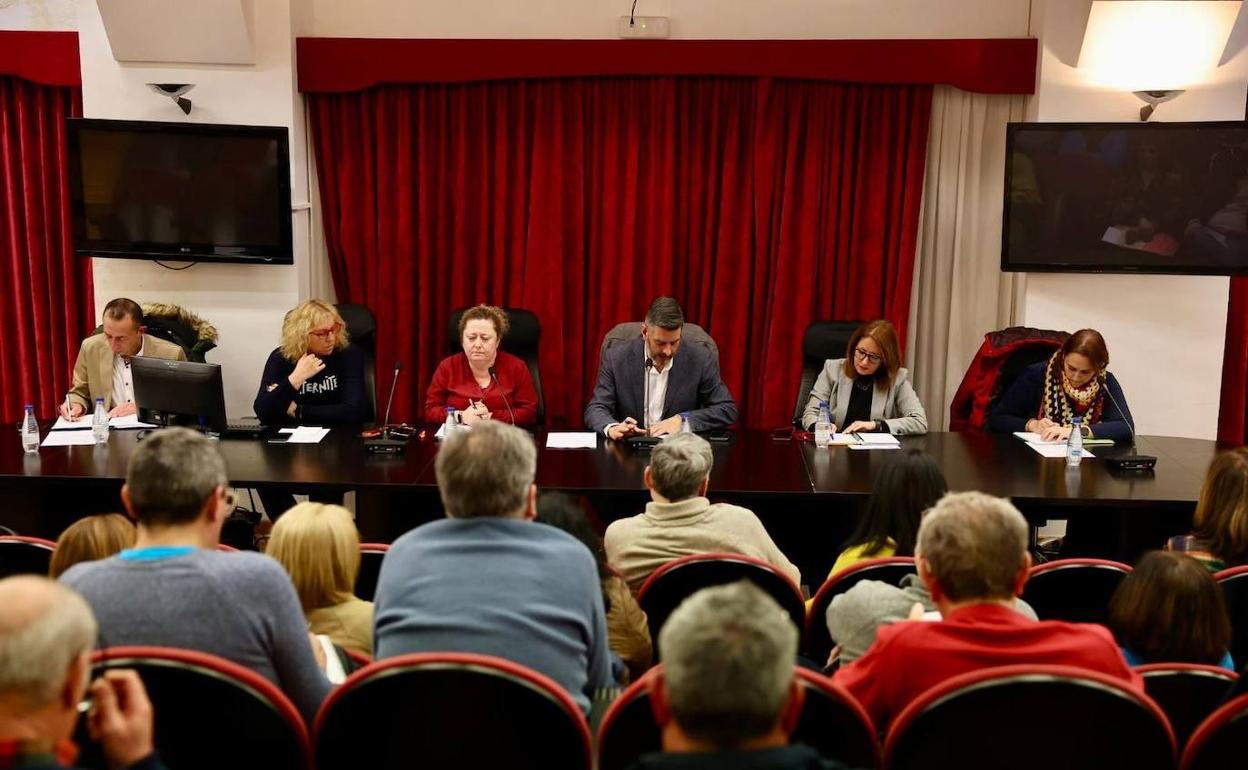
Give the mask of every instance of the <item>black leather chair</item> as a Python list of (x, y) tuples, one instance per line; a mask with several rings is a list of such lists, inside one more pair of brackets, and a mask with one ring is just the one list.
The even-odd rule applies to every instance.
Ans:
[[(95, 673), (111, 668), (132, 669), (138, 672), (153, 705), (156, 747), (167, 766), (181, 770), (311, 770), (310, 739), (303, 717), (278, 687), (260, 675), (229, 661), (201, 652), (157, 647), (116, 647), (97, 652), (93, 658)], [(89, 768), (107, 768), (98, 747), (90, 744), (85, 735), (85, 721), (79, 725), (78, 741), (84, 750), (77, 764)]]
[(1121, 581), (1131, 572), (1131, 566), (1114, 561), (1089, 558), (1074, 558), (1049, 562), (1032, 568), (1022, 594), (1023, 600), (1030, 604), (1040, 619), (1087, 623), (1107, 623), (1109, 602)]
[(0, 536), (0, 578), (23, 574), (48, 575), (51, 560), (56, 543), (42, 538), (12, 535), (8, 536)]
[(329, 696), (317, 716), (313, 739), (317, 770), (355, 770), (359, 768), (510, 768), (514, 770), (589, 770), (592, 761), (589, 729), (583, 714), (568, 694), (550, 678), (515, 663), (490, 656), (461, 653), (420, 653), (385, 659), (355, 672)]
[[(539, 348), (541, 333), (540, 323), (535, 313), (529, 310), (514, 308), (502, 308), (508, 319), (511, 329), (502, 340), (501, 349), (522, 359), (528, 367), (537, 396), (537, 425), (544, 425), (545, 404), (539, 365)], [(453, 312), (449, 320), (448, 353), (452, 354), (463, 350), (459, 332), (459, 324), (463, 314), (469, 308), (462, 308)]]
[(810, 659), (821, 665), (826, 661), (835, 643), (831, 637), (826, 620), (827, 611), (834, 597), (841, 595), (860, 582), (866, 580), (875, 580), (896, 585), (907, 575), (915, 574), (916, 566), (913, 557), (882, 557), (857, 563), (830, 576), (816, 592), (807, 615), (804, 638), (806, 654)]
[[(825, 757), (853, 768), (875, 768), (879, 766), (879, 745), (876, 731), (863, 707), (847, 692), (827, 678), (798, 666), (794, 672), (806, 695), (792, 740), (810, 745)], [(598, 731), (598, 770), (625, 770), (644, 754), (661, 751), (661, 733), (653, 715), (650, 691), (653, 679), (662, 668), (657, 666), (626, 689), (612, 704), (604, 716)]]
[(1236, 673), (1217, 666), (1185, 663), (1160, 663), (1139, 666), (1135, 669), (1144, 679), (1146, 692), (1165, 712), (1174, 731), (1178, 747), (1182, 750), (1195, 730), (1223, 701), (1238, 677)]
[(1228, 701), (1201, 724), (1193, 734), (1182, 757), (1179, 770), (1242, 770), (1245, 762), (1245, 749), (1248, 745), (1248, 693)]
[(1236, 663), (1241, 665), (1248, 660), (1248, 566), (1236, 566), (1218, 572), (1213, 576), (1223, 592), (1232, 626), (1232, 635), (1231, 654)]
[(361, 556), (359, 572), (356, 579), (354, 592), (357, 597), (366, 601), (374, 600), (381, 565), (385, 555), (389, 549), (389, 545), (384, 543), (361, 543), (359, 547)]
[(920, 695), (895, 718), (884, 743), (884, 766), (893, 770), (956, 768), (960, 770), (997, 770), (1006, 766), (1012, 770), (1103, 770), (1107, 768), (1130, 768), (1134, 770), (1172, 770), (1175, 759), (1175, 739), (1163, 712), (1152, 700), (1129, 688), (1123, 680), (1085, 669), (1065, 666), (1016, 665), (973, 672), (952, 678)]
[(701, 589), (748, 579), (772, 597), (788, 614), (800, 633), (805, 624), (805, 604), (800, 590), (788, 576), (766, 561), (743, 555), (727, 553), (708, 553), (681, 557), (665, 564), (650, 575), (638, 591), (637, 600), (640, 607), (646, 612), (656, 660), (660, 658), (659, 634), (666, 621), (684, 599)]
[(800, 423), (800, 419), (815, 383), (827, 360), (846, 357), (849, 340), (862, 322), (860, 321), (814, 321), (809, 324), (803, 336), (802, 347), (803, 364), (794, 409), (793, 422), (800, 429), (805, 429)]
[(373, 422), (379, 418), (377, 405), (376, 382), (376, 320), (372, 312), (365, 305), (351, 304), (336, 304), (336, 308), (345, 323), (347, 333), (351, 343), (362, 351), (364, 362), (364, 386), (368, 399), (367, 403), (368, 409), (364, 422)]
[[(604, 337), (600, 349), (600, 365), (608, 349), (616, 345), (640, 339), (642, 322), (625, 322), (616, 325), (610, 329)], [(718, 347), (714, 340), (700, 325), (686, 322), (682, 328), (681, 344), (696, 344), (704, 347), (711, 352), (717, 364), (719, 360), (719, 352)]]

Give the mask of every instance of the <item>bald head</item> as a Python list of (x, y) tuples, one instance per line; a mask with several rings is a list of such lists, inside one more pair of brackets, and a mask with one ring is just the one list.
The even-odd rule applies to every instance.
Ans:
[(26, 575), (0, 579), (0, 695), (9, 700), (20, 695), (28, 708), (39, 708), (53, 699), (65, 682), (71, 664), (82, 654), (92, 649), (96, 639), (97, 625), (89, 606), (77, 593), (44, 577)]

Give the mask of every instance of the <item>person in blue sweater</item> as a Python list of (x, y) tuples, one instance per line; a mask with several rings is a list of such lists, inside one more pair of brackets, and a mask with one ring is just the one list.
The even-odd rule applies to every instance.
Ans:
[(1040, 362), (1024, 369), (990, 413), (989, 428), (995, 432), (1035, 432), (1045, 441), (1061, 441), (1069, 437), (1075, 416), (1082, 417), (1082, 432), (1085, 437), (1110, 439), (1116, 442), (1129, 442), (1132, 438), (1134, 424), (1122, 389), (1115, 377), (1107, 371), (1109, 357), (1104, 339), (1097, 330), (1083, 329), (1072, 334), (1047, 362)]

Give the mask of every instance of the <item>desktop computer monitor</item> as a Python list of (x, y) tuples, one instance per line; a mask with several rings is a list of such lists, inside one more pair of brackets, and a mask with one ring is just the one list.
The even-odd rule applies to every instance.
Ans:
[(220, 365), (135, 356), (130, 361), (139, 420), (162, 426), (180, 425), (195, 428), (202, 424), (216, 433), (224, 433), (226, 429), (226, 413)]

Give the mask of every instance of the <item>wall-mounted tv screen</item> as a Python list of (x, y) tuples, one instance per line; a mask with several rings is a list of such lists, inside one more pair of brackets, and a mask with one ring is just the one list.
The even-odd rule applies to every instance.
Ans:
[(1121, 271), (1181, 274), (1248, 274), (1248, 122), (1193, 123), (1015, 123), (1008, 126), (1001, 269), (1005, 270), (1106, 272)]
[(68, 130), (70, 186), (75, 252), (84, 256), (284, 264), (293, 263), (288, 132), (285, 127), (249, 126), (71, 119)]

